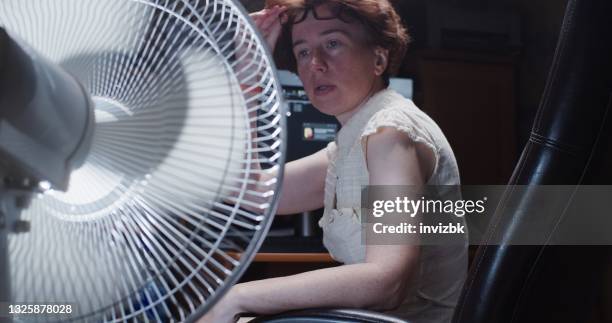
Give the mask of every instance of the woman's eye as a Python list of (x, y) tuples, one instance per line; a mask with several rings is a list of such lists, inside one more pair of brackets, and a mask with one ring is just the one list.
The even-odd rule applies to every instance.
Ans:
[(328, 43), (328, 48), (332, 48), (330, 49), (336, 48), (340, 45), (339, 41), (335, 40), (330, 40)]
[(308, 56), (309, 53), (308, 50), (304, 49), (298, 51), (296, 56), (299, 58), (303, 58)]

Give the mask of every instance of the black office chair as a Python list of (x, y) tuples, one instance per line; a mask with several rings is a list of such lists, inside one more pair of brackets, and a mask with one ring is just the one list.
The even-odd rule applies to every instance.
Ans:
[[(513, 190), (510, 186), (500, 204), (517, 206), (510, 208), (499, 207), (486, 234), (488, 240), (478, 249), (453, 318), (453, 323), (556, 322), (612, 322), (609, 313), (592, 309), (606, 310), (603, 301), (604, 276), (610, 267), (612, 256), (609, 246), (588, 247), (584, 246), (548, 246), (545, 241), (554, 233), (555, 225), (566, 215), (562, 212), (549, 213), (541, 220), (549, 224), (539, 237), (541, 243), (528, 246), (510, 245), (530, 224), (530, 217), (539, 216), (542, 205), (532, 199), (529, 190)], [(612, 154), (610, 108), (612, 100), (612, 0), (568, 0), (567, 7), (558, 44), (546, 87), (530, 138), (510, 180), (509, 185), (578, 185), (611, 183)], [(253, 323), (343, 322), (407, 322), (390, 316), (361, 310), (328, 310), (314, 309), (256, 318)], [(561, 211), (565, 205), (555, 205)], [(571, 195), (565, 201), (571, 204)]]
[[(610, 168), (611, 134), (610, 108), (612, 94), (612, 0), (569, 0), (567, 6), (558, 44), (546, 87), (531, 135), (510, 181), (510, 185), (572, 185), (611, 184)], [(485, 245), (479, 248), (453, 319), (454, 323), (525, 322), (611, 322), (612, 318), (605, 318), (603, 312), (593, 313), (604, 308), (603, 297), (606, 271), (610, 271), (611, 252), (609, 246), (550, 246), (545, 243), (555, 232), (556, 224), (568, 220), (563, 210), (572, 203), (572, 191), (568, 189), (565, 203), (547, 206), (560, 211), (547, 213), (545, 219), (537, 219), (548, 224), (539, 236), (541, 240), (533, 246)], [(500, 204), (518, 206), (499, 211), (492, 221), (497, 225), (489, 227), (488, 238), (492, 241), (509, 241), (528, 230), (534, 216), (543, 217), (541, 202), (531, 197), (528, 190), (514, 190)], [(589, 218), (587, 214), (581, 214), (595, 227), (600, 219)]]

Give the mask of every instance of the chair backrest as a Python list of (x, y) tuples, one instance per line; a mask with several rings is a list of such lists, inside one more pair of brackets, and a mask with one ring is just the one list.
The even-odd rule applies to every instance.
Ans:
[[(603, 314), (591, 312), (594, 307), (602, 307), (603, 279), (612, 258), (609, 246), (546, 246), (546, 239), (555, 231), (555, 223), (562, 220), (563, 212), (543, 215), (535, 211), (542, 208), (542, 204), (532, 198), (528, 190), (513, 190), (510, 186), (500, 204), (518, 206), (512, 208), (498, 207), (487, 232), (488, 242), (502, 242), (495, 245), (482, 244), (476, 255), (453, 319), (453, 323), (554, 322), (604, 322)], [(612, 89), (612, 0), (568, 0), (564, 19), (553, 63), (530, 138), (510, 180), (509, 185), (591, 185), (600, 170), (593, 167), (611, 167), (600, 161), (605, 156), (610, 156), (610, 108)], [(542, 242), (527, 246), (511, 245), (512, 241), (529, 225), (529, 217), (546, 216), (543, 220), (551, 224), (541, 234)]]

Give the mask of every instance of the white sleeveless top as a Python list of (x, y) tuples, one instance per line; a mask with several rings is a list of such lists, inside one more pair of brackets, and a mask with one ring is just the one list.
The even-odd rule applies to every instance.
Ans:
[[(369, 177), (363, 147), (366, 137), (377, 132), (380, 127), (392, 127), (406, 134), (415, 142), (422, 143), (431, 148), (435, 155), (436, 163), (433, 172), (426, 185), (460, 185), (458, 168), (451, 147), (440, 129), (432, 119), (419, 109), (410, 101), (391, 89), (386, 89), (377, 93), (361, 106), (358, 110), (340, 130), (336, 139), (327, 146), (328, 166), (325, 185), (324, 213), (318, 225), (323, 229), (323, 243), (335, 260), (346, 264), (365, 263), (365, 246), (362, 242), (361, 229), (361, 189), (369, 184)], [(467, 236), (464, 244), (456, 244), (449, 246), (422, 246), (420, 261), (408, 287), (406, 298), (399, 308), (387, 313), (419, 323), (432, 322), (450, 322), (454, 308), (457, 302), (467, 271)]]

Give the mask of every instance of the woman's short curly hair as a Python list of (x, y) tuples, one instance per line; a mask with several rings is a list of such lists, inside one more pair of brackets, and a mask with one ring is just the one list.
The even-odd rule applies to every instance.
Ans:
[[(379, 46), (389, 51), (389, 60), (387, 69), (383, 75), (384, 84), (389, 85), (389, 78), (397, 73), (401, 65), (407, 49), (410, 38), (407, 31), (402, 22), (400, 17), (388, 0), (267, 0), (268, 6), (279, 5), (285, 6), (289, 8), (299, 8), (314, 7), (328, 3), (335, 4), (341, 4), (351, 9), (364, 24), (369, 34), (367, 37), (370, 46)], [(291, 26), (285, 26), (277, 44), (274, 55), (278, 68), (287, 69), (293, 72), (297, 72), (297, 65), (292, 50), (292, 45)]]

